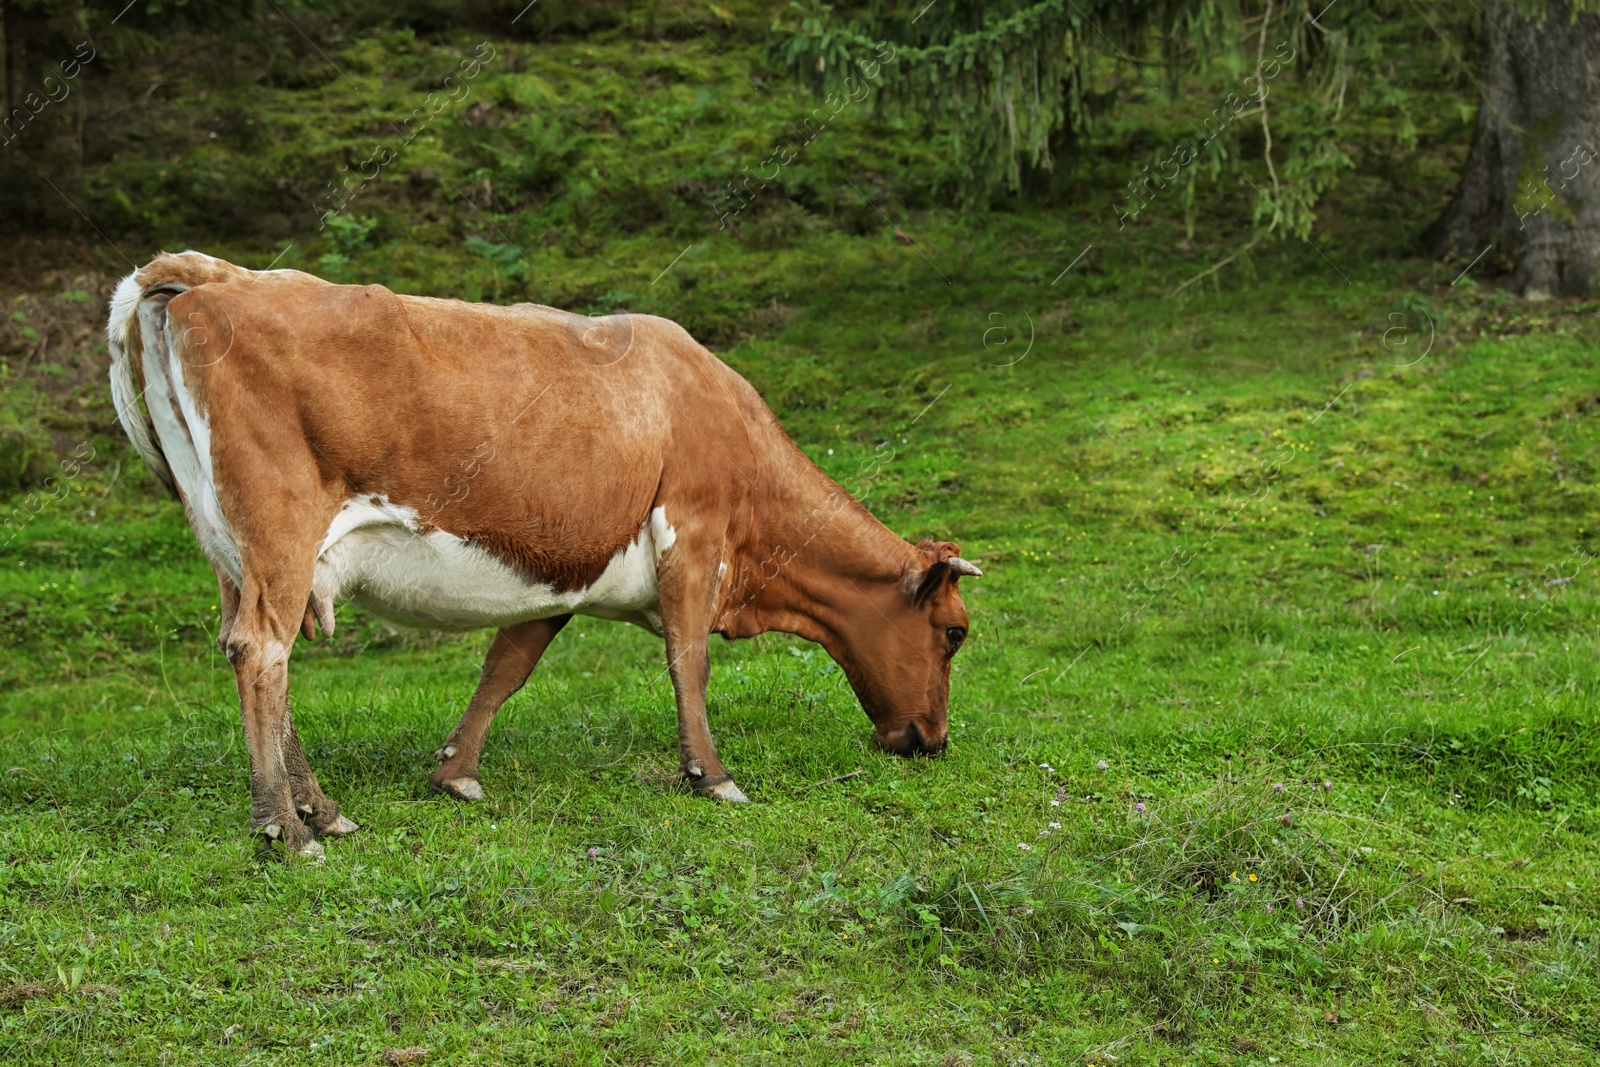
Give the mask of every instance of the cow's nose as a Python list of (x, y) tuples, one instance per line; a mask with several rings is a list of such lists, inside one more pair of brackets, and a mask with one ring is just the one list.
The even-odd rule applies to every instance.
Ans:
[(923, 754), (935, 756), (944, 750), (948, 741), (948, 728), (942, 725), (935, 727), (915, 719), (909, 719), (900, 730), (890, 733), (880, 732), (877, 739), (880, 746), (887, 751), (906, 756)]

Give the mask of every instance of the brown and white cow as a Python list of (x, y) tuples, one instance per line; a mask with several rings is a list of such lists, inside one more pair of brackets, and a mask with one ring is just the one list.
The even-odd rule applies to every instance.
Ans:
[(251, 766), (252, 830), (291, 853), (321, 854), (318, 838), (356, 830), (311, 772), (289, 714), (287, 660), (297, 633), (333, 632), (333, 598), (343, 596), (391, 620), (432, 628), (497, 628), (476, 692), (440, 751), (432, 785), (465, 800), (481, 798), (477, 761), (491, 720), (574, 613), (634, 622), (663, 637), (677, 704), (681, 771), (700, 795), (746, 800), (717, 756), (707, 724), (708, 638), (785, 631), (821, 644), (843, 670), (887, 750), (937, 753), (946, 745), (949, 666), (969, 627), (956, 579), (980, 573), (949, 543), (910, 544), (887, 529), (796, 449), (753, 387), (670, 321), (638, 314), (591, 318), (537, 305), (503, 307), (395, 294), (382, 286), (334, 285), (295, 270), (254, 272), (196, 252), (160, 256), (121, 282), (112, 299), (108, 332), (113, 393), (123, 427), (145, 460), (178, 495), (221, 586), (221, 645), (235, 669)]

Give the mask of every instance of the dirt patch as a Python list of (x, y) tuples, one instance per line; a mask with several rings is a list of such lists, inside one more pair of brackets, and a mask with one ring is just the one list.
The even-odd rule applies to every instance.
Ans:
[(30, 983), (22, 983), (0, 988), (0, 1007), (10, 1007), (18, 1005), (30, 1000), (47, 998), (51, 995), (46, 988), (41, 985)]
[(0, 288), (0, 477), (10, 488), (37, 485), (56, 470), (57, 462), (87, 444), (111, 435), (121, 439), (107, 381), (109, 355), (104, 338), (105, 309), (117, 279), (103, 271), (69, 268), (43, 273), (28, 289)]

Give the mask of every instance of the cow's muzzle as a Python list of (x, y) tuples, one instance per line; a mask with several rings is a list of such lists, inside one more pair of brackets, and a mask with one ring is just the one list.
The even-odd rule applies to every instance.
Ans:
[(877, 742), (884, 750), (904, 756), (927, 755), (937, 755), (943, 752), (948, 742), (948, 727), (942, 723), (935, 726), (925, 721), (910, 719), (897, 729), (877, 732)]

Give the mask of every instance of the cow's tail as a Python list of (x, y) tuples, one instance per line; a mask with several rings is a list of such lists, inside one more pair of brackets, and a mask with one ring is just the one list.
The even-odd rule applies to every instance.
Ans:
[(106, 336), (111, 357), (110, 384), (118, 420), (137, 451), (162, 482), (176, 493), (174, 476), (162, 450), (147, 408), (139, 403), (144, 397), (144, 361), (151, 357), (166, 361), (165, 304), (174, 296), (209, 282), (229, 280), (252, 273), (195, 251), (178, 254), (161, 254), (144, 267), (123, 278), (112, 295)]
[(147, 295), (137, 271), (122, 279), (112, 297), (107, 332), (108, 347), (111, 355), (110, 378), (111, 391), (119, 422), (135, 448), (147, 464), (168, 488), (175, 491), (173, 476), (159, 445), (151, 418), (141, 403), (143, 391), (139, 384), (143, 377), (133, 362), (142, 355), (143, 344), (137, 320), (139, 307)]

